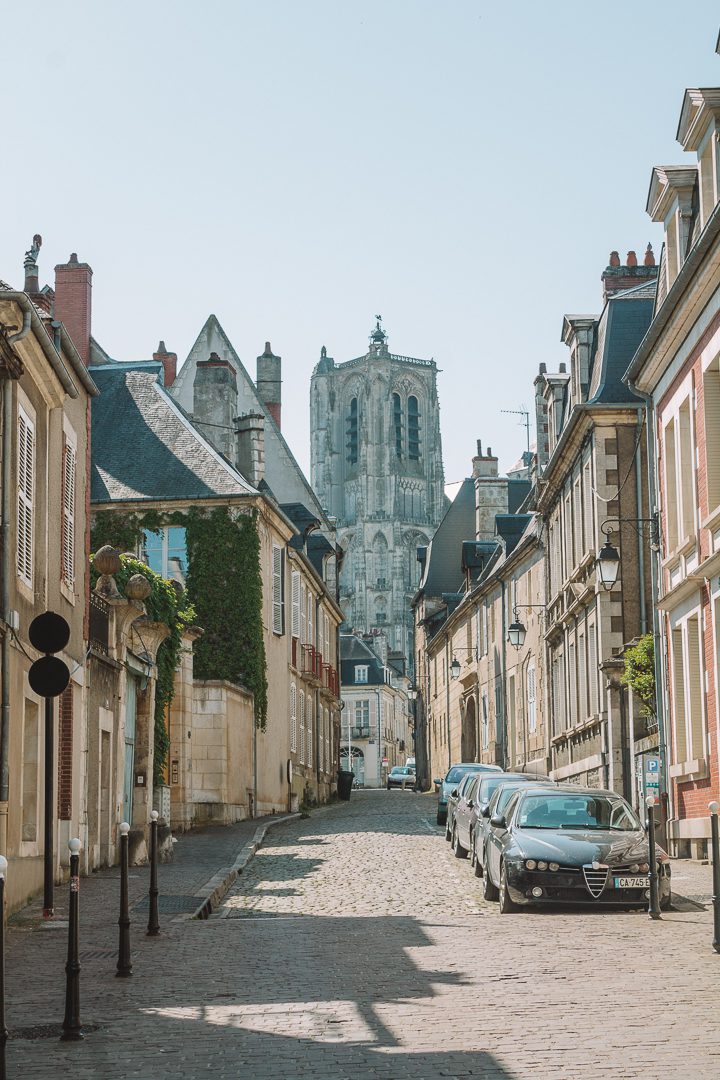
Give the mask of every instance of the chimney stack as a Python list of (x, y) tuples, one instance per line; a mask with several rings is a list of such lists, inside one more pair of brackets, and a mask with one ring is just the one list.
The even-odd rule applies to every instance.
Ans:
[(247, 413), (235, 418), (234, 427), (236, 438), (236, 455), (237, 467), (241, 474), (256, 488), (264, 477), (265, 471), (264, 431), (265, 419), (264, 415), (257, 413)]
[(30, 250), (25, 253), (24, 262), (24, 291), (29, 294), (36, 294), (40, 292), (39, 279), (39, 273), (37, 263), (38, 254), (42, 245), (42, 237), (38, 234), (34, 234), (33, 241)]
[(237, 383), (236, 372), (233, 366), (213, 351), (207, 360), (197, 362), (193, 390), (193, 420), (206, 439), (230, 460), (234, 461), (234, 428), (233, 419), (237, 411)]
[(76, 253), (72, 253), (68, 262), (55, 266), (55, 318), (62, 321), (83, 362), (88, 366), (90, 359), (91, 311), (92, 270), (88, 263), (80, 263)]
[(638, 265), (637, 253), (632, 250), (627, 253), (625, 265), (622, 265), (617, 250), (610, 253), (608, 265), (601, 275), (601, 279), (603, 286), (603, 303), (617, 293), (653, 280), (657, 277), (657, 269), (651, 245), (648, 244), (642, 265)]
[(260, 399), (272, 417), (278, 428), (281, 428), (281, 357), (273, 354), (270, 343), (266, 341), (264, 353), (257, 357), (256, 389)]
[(153, 360), (163, 363), (163, 384), (166, 388), (172, 385), (176, 379), (177, 371), (177, 353), (172, 353), (167, 351), (164, 341), (160, 340), (157, 351), (153, 355)]

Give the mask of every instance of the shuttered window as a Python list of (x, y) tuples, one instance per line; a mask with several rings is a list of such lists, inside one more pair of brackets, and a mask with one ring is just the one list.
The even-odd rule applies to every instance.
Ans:
[(34, 473), (35, 439), (34, 423), (21, 407), (18, 413), (18, 475), (17, 479), (18, 501), (17, 573), (21, 580), (31, 588), (33, 587), (34, 523)]
[(297, 571), (293, 571), (291, 577), (291, 633), (293, 638), (299, 638), (300, 634), (300, 573)]
[(306, 725), (306, 760), (308, 766), (312, 766), (313, 762), (313, 705), (312, 696), (308, 693), (307, 698)]
[(687, 742), (685, 704), (685, 688), (682, 641), (682, 630), (675, 627), (672, 631), (673, 690), (673, 716), (675, 736), (675, 754), (677, 762), (684, 762), (687, 757)]
[(305, 586), (301, 583), (300, 625), (300, 635), (302, 643), (307, 643), (307, 619), (306, 615), (307, 609), (307, 595)]
[(703, 377), (704, 421), (708, 511), (710, 513), (720, 505), (720, 372), (716, 358), (711, 367), (704, 372)]
[(308, 589), (307, 602), (307, 640), (309, 644), (314, 644), (313, 612), (314, 608), (314, 596)]
[(528, 729), (531, 733), (536, 731), (537, 724), (536, 703), (536, 671), (534, 665), (529, 665), (527, 672), (527, 691), (528, 713)]
[(76, 449), (71, 443), (65, 441), (63, 453), (63, 472), (62, 481), (63, 503), (62, 542), (62, 579), (71, 588), (75, 583), (75, 515), (76, 481)]
[(284, 573), (284, 552), (280, 546), (273, 544), (272, 552), (273, 574), (272, 600), (273, 606), (273, 633), (278, 634), (284, 634)]
[(688, 698), (687, 698), (688, 714), (690, 718), (689, 731), (690, 738), (689, 755), (690, 760), (702, 759), (705, 755), (703, 703), (703, 683), (702, 638), (699, 617), (694, 616), (687, 620), (687, 651), (688, 655), (687, 670)]
[(299, 714), (300, 732), (300, 742), (299, 755), (300, 761), (303, 765), (305, 762), (305, 695), (301, 690), (299, 694), (299, 704), (300, 710)]
[(588, 623), (588, 677), (589, 699), (589, 707), (590, 715), (593, 716), (599, 711), (597, 699), (598, 673), (596, 628), (595, 623)]
[(297, 691), (296, 684), (293, 682), (290, 687), (290, 749), (294, 754), (297, 750)]

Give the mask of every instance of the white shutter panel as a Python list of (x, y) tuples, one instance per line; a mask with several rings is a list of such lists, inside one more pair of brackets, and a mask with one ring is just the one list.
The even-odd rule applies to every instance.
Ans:
[(75, 501), (76, 479), (76, 450), (71, 444), (65, 442), (64, 451), (63, 482), (63, 519), (62, 542), (62, 577), (66, 584), (72, 587), (75, 579)]
[(528, 730), (533, 733), (536, 729), (536, 697), (535, 674), (535, 665), (528, 667), (527, 678), (528, 716)]
[(330, 645), (330, 621), (329, 616), (326, 612), (325, 617), (325, 625), (324, 648), (324, 661), (329, 664), (331, 663)]
[(299, 638), (300, 634), (300, 573), (293, 570), (291, 578), (291, 633), (293, 638)]
[(313, 621), (314, 596), (310, 590), (308, 590), (307, 599), (307, 621), (308, 633), (307, 640), (310, 645), (314, 644)]
[(33, 587), (33, 559), (34, 505), (34, 424), (23, 410), (19, 408), (18, 417), (18, 508), (17, 575), (31, 588)]
[(273, 560), (273, 632), (277, 634), (283, 634), (283, 555), (282, 548), (273, 544), (272, 556)]
[(312, 766), (313, 762), (313, 705), (312, 696), (308, 693), (307, 698), (306, 729), (307, 749), (306, 757), (308, 766)]
[(297, 692), (296, 685), (293, 681), (290, 688), (290, 748), (293, 753), (297, 751)]
[(301, 589), (300, 620), (300, 639), (303, 644), (307, 643), (307, 633), (306, 612), (307, 606), (306, 589), (303, 582)]
[(300, 761), (303, 765), (305, 762), (305, 695), (301, 689), (299, 696), (300, 716), (299, 714), (300, 730), (300, 748), (299, 755)]

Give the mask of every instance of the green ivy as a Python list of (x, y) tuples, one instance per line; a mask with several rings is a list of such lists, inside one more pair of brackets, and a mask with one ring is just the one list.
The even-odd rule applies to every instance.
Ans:
[(656, 701), (655, 686), (654, 645), (653, 635), (649, 633), (640, 638), (637, 643), (626, 650), (624, 654), (625, 669), (621, 679), (624, 684), (630, 687), (640, 701), (641, 705), (640, 711), (642, 715), (651, 717), (655, 715), (655, 705)]
[(94, 550), (106, 543), (129, 552), (139, 547), (145, 530), (156, 532), (165, 525), (185, 527), (188, 555), (187, 592), (203, 631), (194, 648), (194, 669), (196, 677), (202, 679), (222, 679), (241, 684), (253, 693), (256, 724), (264, 730), (267, 722), (267, 678), (262, 615), (262, 581), (257, 513), (239, 515), (226, 507), (216, 507), (209, 510), (194, 508), (187, 511), (162, 513), (154, 510), (134, 513), (100, 511), (95, 514), (91, 533)]

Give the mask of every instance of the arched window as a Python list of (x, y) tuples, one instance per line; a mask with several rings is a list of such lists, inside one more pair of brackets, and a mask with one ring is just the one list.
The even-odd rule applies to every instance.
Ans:
[(394, 392), (393, 397), (393, 423), (395, 442), (395, 450), (397, 458), (402, 456), (402, 409), (400, 395)]
[(373, 542), (373, 557), (374, 583), (376, 587), (384, 588), (387, 587), (388, 572), (388, 545), (383, 533), (378, 533)]
[(358, 459), (358, 401), (356, 396), (351, 399), (347, 425), (348, 431), (348, 440), (347, 444), (348, 450), (348, 460), (351, 465), (357, 463)]
[(419, 410), (418, 405), (418, 399), (414, 396), (409, 396), (407, 409), (408, 417), (408, 456), (410, 460), (418, 460), (420, 456)]

